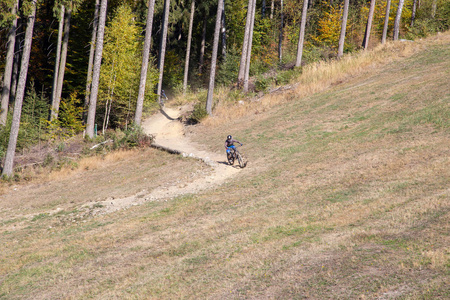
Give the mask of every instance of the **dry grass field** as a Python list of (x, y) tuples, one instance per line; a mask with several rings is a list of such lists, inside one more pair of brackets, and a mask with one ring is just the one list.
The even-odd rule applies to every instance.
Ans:
[(236, 176), (216, 188), (163, 201), (149, 201), (142, 205), (108, 214), (94, 214), (82, 205), (91, 201), (130, 195), (142, 190), (176, 183), (208, 171), (208, 167), (195, 160), (152, 150), (133, 151), (82, 162), (77, 170), (59, 172), (28, 184), (4, 186), (0, 201), (0, 299), (379, 299), (450, 299), (449, 223), (450, 206), (450, 34), (446, 33), (423, 41), (391, 44), (375, 51), (305, 69), (290, 89), (247, 102), (243, 105), (219, 104), (215, 116), (189, 129), (190, 138), (212, 151), (222, 151), (224, 138), (230, 133), (244, 143), (242, 150), (249, 162)]

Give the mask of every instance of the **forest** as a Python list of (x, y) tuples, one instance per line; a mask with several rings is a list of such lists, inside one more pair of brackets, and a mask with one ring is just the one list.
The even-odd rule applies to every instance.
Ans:
[(171, 97), (191, 97), (197, 104), (192, 117), (197, 121), (213, 113), (217, 100), (213, 93), (217, 87), (225, 87), (229, 92), (229, 101), (244, 100), (247, 94), (266, 92), (272, 87), (285, 84), (302, 71), (302, 66), (315, 62), (338, 59), (347, 53), (369, 49), (393, 40), (411, 41), (450, 29), (450, 1), (446, 0), (250, 0), (164, 0), (0, 0), (0, 72), (1, 76), (0, 153), (2, 160), (2, 176), (13, 176), (15, 153), (34, 144), (68, 138), (83, 133), (89, 140), (103, 135), (110, 130), (138, 132), (141, 119), (159, 108), (164, 92)]

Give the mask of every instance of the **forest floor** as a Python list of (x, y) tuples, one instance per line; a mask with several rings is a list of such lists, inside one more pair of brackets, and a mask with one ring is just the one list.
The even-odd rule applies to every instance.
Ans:
[[(3, 184), (0, 200), (0, 299), (367, 299), (450, 299), (450, 235), (450, 32), (423, 41), (391, 44), (382, 49), (390, 57), (357, 69), (311, 93), (304, 93), (295, 88), (277, 93), (276, 105), (266, 106), (265, 98), (227, 108), (230, 118), (215, 116), (198, 125), (185, 126), (176, 120), (185, 108), (169, 107), (144, 122), (145, 132), (155, 135), (155, 143), (185, 154), (173, 154), (153, 148), (116, 152), (80, 160), (77, 168), (59, 170), (42, 179), (29, 182)], [(225, 165), (224, 139), (229, 133), (245, 144), (242, 150), (251, 162), (243, 169)]]

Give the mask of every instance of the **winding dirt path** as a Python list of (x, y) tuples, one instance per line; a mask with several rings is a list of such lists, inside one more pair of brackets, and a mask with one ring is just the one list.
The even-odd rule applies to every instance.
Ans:
[(177, 151), (186, 157), (190, 157), (202, 160), (211, 167), (211, 172), (207, 175), (189, 183), (184, 183), (171, 186), (159, 187), (151, 191), (144, 190), (134, 195), (118, 199), (109, 198), (104, 201), (86, 204), (86, 206), (91, 206), (95, 204), (96, 209), (94, 209), (96, 214), (103, 214), (113, 212), (122, 209), (141, 204), (147, 201), (164, 201), (185, 194), (193, 194), (221, 185), (227, 179), (238, 173), (240, 169), (237, 167), (231, 167), (225, 163), (225, 153), (214, 153), (202, 150), (200, 146), (191, 141), (184, 133), (184, 125), (177, 119), (186, 111), (184, 106), (179, 108), (166, 108), (150, 118), (144, 121), (142, 125), (145, 133), (153, 135), (155, 139), (154, 143), (159, 146)]

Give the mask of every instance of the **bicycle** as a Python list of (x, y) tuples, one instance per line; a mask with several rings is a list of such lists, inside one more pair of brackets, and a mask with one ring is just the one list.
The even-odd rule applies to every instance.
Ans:
[(235, 148), (230, 148), (230, 152), (227, 152), (227, 158), (228, 162), (230, 165), (234, 165), (235, 160), (237, 160), (239, 164), (240, 167), (243, 168), (246, 166), (246, 162), (244, 162), (244, 159), (241, 153)]

